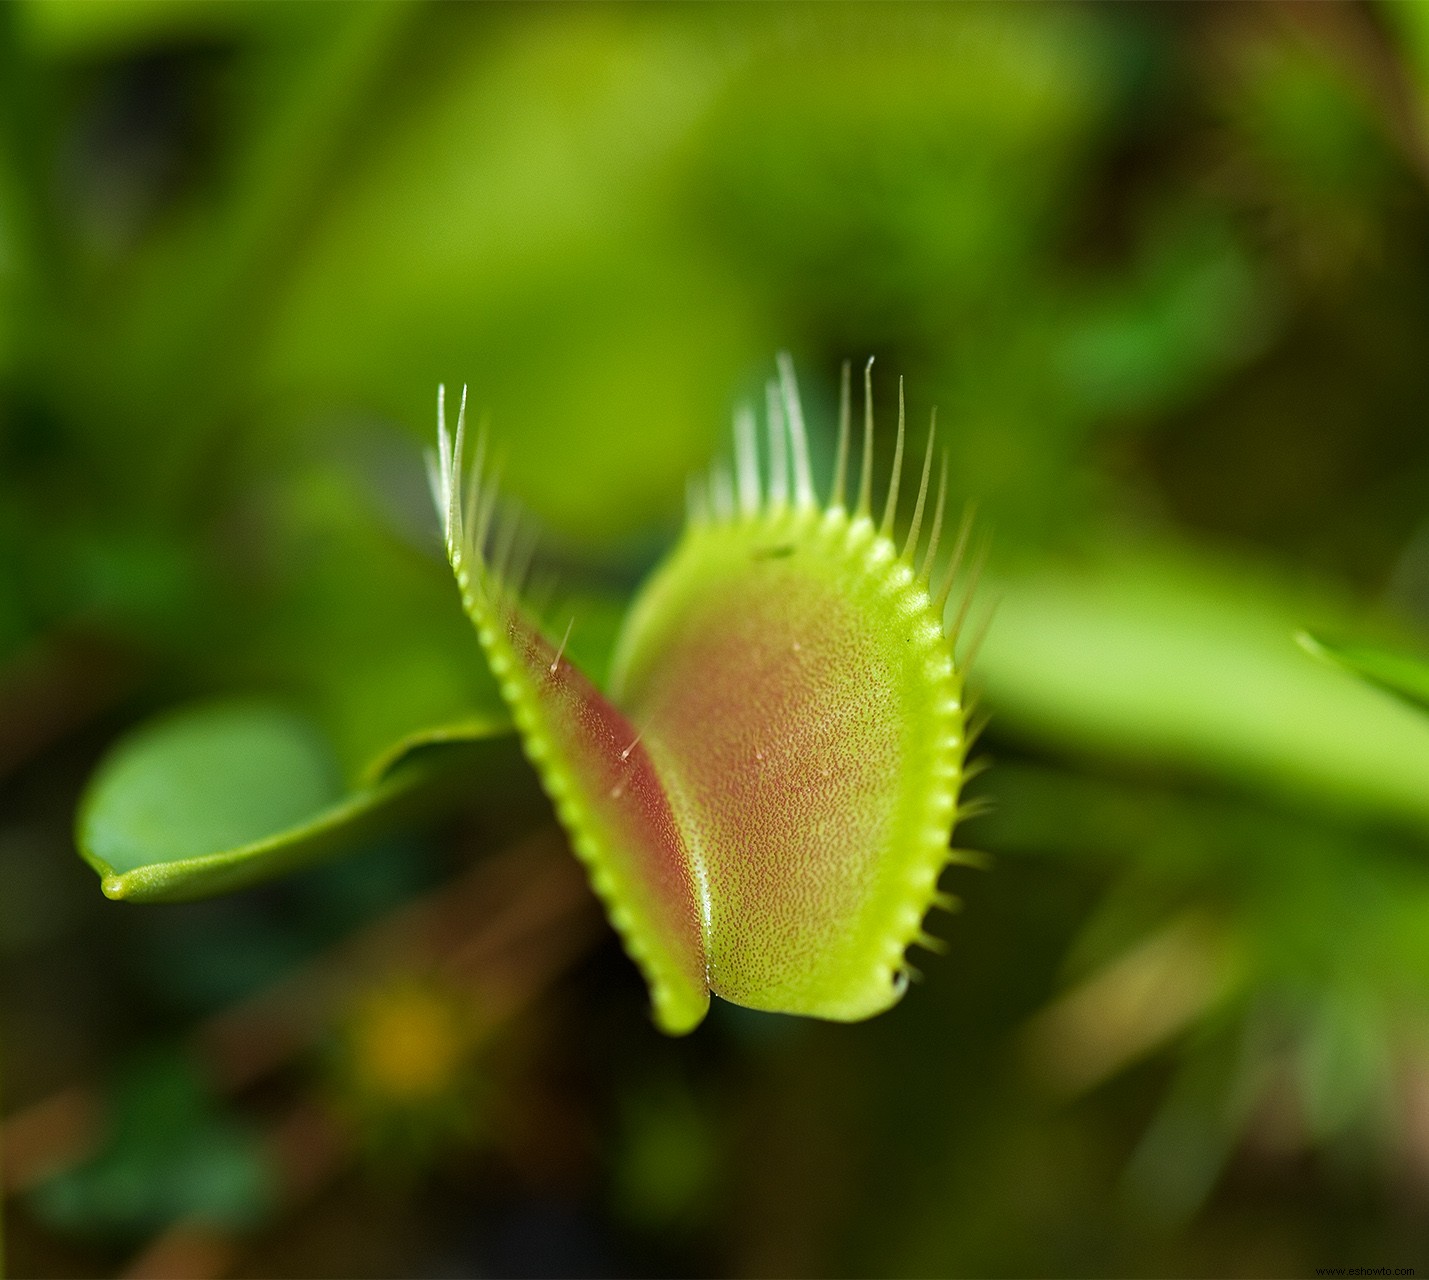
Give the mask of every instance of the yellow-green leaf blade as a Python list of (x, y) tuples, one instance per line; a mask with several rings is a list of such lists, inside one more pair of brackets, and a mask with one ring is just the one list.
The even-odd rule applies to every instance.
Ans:
[[(75, 836), (81, 854), (100, 876), (103, 890), (110, 898), (147, 902), (188, 900), (241, 888), (302, 867), (339, 850), (397, 813), (403, 800), (419, 792), (434, 770), (416, 764), (388, 770), (369, 785), (345, 792), (333, 750), (312, 723), (283, 707), (260, 702), (229, 702), (195, 706), (145, 727), (123, 740), (97, 770), (81, 803)], [(467, 741), (489, 733), (473, 722)]]
[(1310, 654), (1342, 668), (1424, 710), (1429, 710), (1429, 662), (1415, 655), (1378, 646), (1361, 644), (1335, 644), (1301, 631), (1296, 637), (1297, 642)]

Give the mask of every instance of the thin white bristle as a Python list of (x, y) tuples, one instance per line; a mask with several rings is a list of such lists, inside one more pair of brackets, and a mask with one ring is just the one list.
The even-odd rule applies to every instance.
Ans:
[(483, 486), (482, 482), (488, 438), (488, 424), (484, 417), (478, 428), (475, 455), (468, 472), (467, 482), (467, 490), (463, 507), (463, 531), (475, 528), (479, 499)]
[(951, 588), (961, 566), (970, 535), (975, 514), (975, 505), (969, 504), (964, 510), (953, 552), (934, 596), (935, 611), (941, 616), (944, 611)]
[(972, 667), (991, 626), (1000, 603), (1000, 597), (993, 600), (985, 609), (972, 635), (969, 643), (958, 665), (958, 669), (965, 672)]
[(501, 513), (496, 532), (491, 561), (491, 572), (499, 590), (508, 579), (520, 532), (521, 521), (519, 512), (508, 503)]
[(871, 381), (871, 374), (874, 358), (870, 357), (866, 363), (864, 375), (864, 433), (862, 467), (856, 516), (867, 517), (871, 514), (872, 472), (873, 450), (873, 415)]
[(850, 364), (846, 359), (841, 366), (838, 441), (834, 477), (831, 485), (830, 508), (842, 511), (845, 507), (851, 412), (850, 405)]
[(947, 634), (956, 639), (961, 633), (976, 594), (978, 584), (986, 562), (989, 548), (984, 539), (979, 547), (970, 566), (968, 577), (953, 624), (948, 630)]
[(929, 541), (918, 571), (919, 576), (926, 583), (938, 549), (944, 516), (948, 465), (947, 453), (945, 449), (941, 458), (938, 490)]
[(452, 479), (451, 472), (451, 443), (446, 424), (445, 405), (445, 384), (439, 384), (438, 393), (438, 448), (441, 488), (441, 499), (438, 505), (443, 519), (445, 536), (450, 544), (452, 537), (452, 529), (450, 517), (450, 506)]
[(920, 484), (910, 528), (901, 558), (911, 562), (916, 552), (928, 489), (936, 432), (936, 410), (934, 408), (921, 476)]
[(513, 527), (503, 560), (494, 563), (494, 574), (497, 588), (501, 595), (515, 598), (523, 592), (526, 578), (529, 572), (538, 539), (534, 524), (521, 508), (513, 508), (509, 515)]
[(552, 676), (556, 674), (563, 656), (573, 628), (575, 618), (572, 614), (553, 660), (549, 665), (549, 672)]
[(760, 504), (760, 481), (756, 435), (757, 427), (754, 412), (747, 406), (741, 406), (735, 414), (734, 428), (739, 505), (742, 514), (749, 515), (757, 514)]
[(888, 537), (891, 533), (895, 517), (900, 483), (905, 433), (904, 381), (900, 375), (899, 382), (898, 423), (892, 474), (880, 530), (881, 536)]
[(771, 506), (785, 506), (788, 501), (788, 451), (783, 410), (778, 385), (772, 379), (766, 386), (766, 406), (770, 469), (769, 484), (769, 499)]
[(484, 552), (493, 521), (497, 511), (499, 487), (497, 474), (493, 473), (479, 500), (477, 518), (474, 527), (468, 532), (467, 543), (476, 565), (483, 565), (485, 560)]
[(807, 509), (815, 504), (808, 451), (807, 436), (792, 360), (787, 352), (781, 352), (777, 357), (781, 394), (793, 458), (794, 476), (794, 502), (799, 509)]
[(450, 482), (448, 514), (448, 524), (454, 539), (462, 542), (462, 467), (465, 437), (467, 398), (467, 388), (464, 384), (460, 406), (450, 469)]

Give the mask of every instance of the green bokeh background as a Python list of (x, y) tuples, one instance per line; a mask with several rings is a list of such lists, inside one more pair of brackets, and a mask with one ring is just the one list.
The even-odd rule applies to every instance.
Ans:
[[(1411, 3), (1220, 6), (270, 4), (23, 0), (0, 12), (0, 1117), (78, 1084), (108, 1099), (104, 1146), (5, 1201), (6, 1262), (15, 1275), (116, 1274), (169, 1223), (200, 1220), (234, 1241), (223, 1274), (1311, 1275), (1316, 1267), (1429, 1265), (1429, 718), (1295, 645), (1296, 631), (1418, 652), (1429, 638), (1429, 7)], [(108, 904), (72, 848), (73, 811), (95, 762), (149, 718), (196, 699), (267, 698), (310, 720), (349, 785), (396, 739), (488, 707), (493, 691), (449, 582), (421, 472), (439, 382), (469, 386), (503, 462), (503, 485), (542, 530), (536, 572), (582, 603), (573, 651), (598, 668), (623, 601), (679, 531), (687, 477), (726, 450), (734, 406), (760, 397), (777, 348), (797, 361), (822, 474), (828, 474), (840, 362), (873, 354), (883, 421), (905, 376), (915, 457), (937, 405), (954, 509), (972, 499), (994, 541), (984, 600), (1001, 602), (977, 665), (994, 767), (975, 786), (995, 807), (961, 833), (991, 861), (944, 877), (967, 905), (904, 1003), (874, 1023), (842, 1028), (720, 1009), (695, 1037), (672, 1043), (650, 1027), (637, 974), (606, 936), (419, 1115), (388, 1114), (366, 1095), (345, 1112), (361, 1137), (341, 1175), (297, 1204), (274, 1192), (261, 1134), (273, 1098), (350, 1096), (341, 1027), (256, 1096), (205, 1077), (186, 1053), (192, 1027), (550, 818), (516, 758), (495, 752), (434, 810), (295, 880), (202, 905)]]

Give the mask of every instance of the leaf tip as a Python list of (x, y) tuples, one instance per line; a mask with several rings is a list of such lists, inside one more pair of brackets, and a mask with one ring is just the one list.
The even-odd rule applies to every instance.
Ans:
[(101, 877), (101, 890), (106, 898), (116, 901), (124, 900), (128, 895), (128, 886), (127, 877), (119, 874), (111, 873)]

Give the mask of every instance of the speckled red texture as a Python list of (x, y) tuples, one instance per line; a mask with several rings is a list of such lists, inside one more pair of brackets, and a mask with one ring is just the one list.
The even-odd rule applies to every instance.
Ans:
[(885, 647), (863, 629), (854, 608), (802, 572), (798, 557), (750, 563), (741, 580), (708, 584), (664, 641), (664, 661), (630, 697), (631, 715), (647, 729), (679, 806), (688, 811), (693, 848), (708, 883), (710, 980), (713, 991), (741, 1003), (767, 1002), (774, 992), (817, 972), (846, 939), (891, 833), (889, 809), (905, 754), (896, 712), (898, 680)]
[(916, 933), (946, 851), (960, 758), (961, 710), (951, 656), (924, 591), (865, 523), (860, 532), (843, 520), (791, 519), (718, 527), (688, 538), (633, 610), (616, 696), (649, 747), (689, 848), (703, 911), (711, 990), (742, 1005), (839, 1017), (866, 1016), (896, 999), (903, 970), (902, 946)]
[[(625, 716), (513, 609), (506, 614), (506, 636), (539, 711), (540, 733), (551, 741), (535, 748), (535, 756), (557, 744), (561, 771), (569, 776), (555, 788), (568, 787), (583, 812), (585, 828), (601, 843), (622, 902), (642, 931), (647, 929), (690, 985), (707, 990), (704, 941), (690, 858), (665, 792), (646, 746)], [(537, 757), (538, 768), (549, 761)]]

